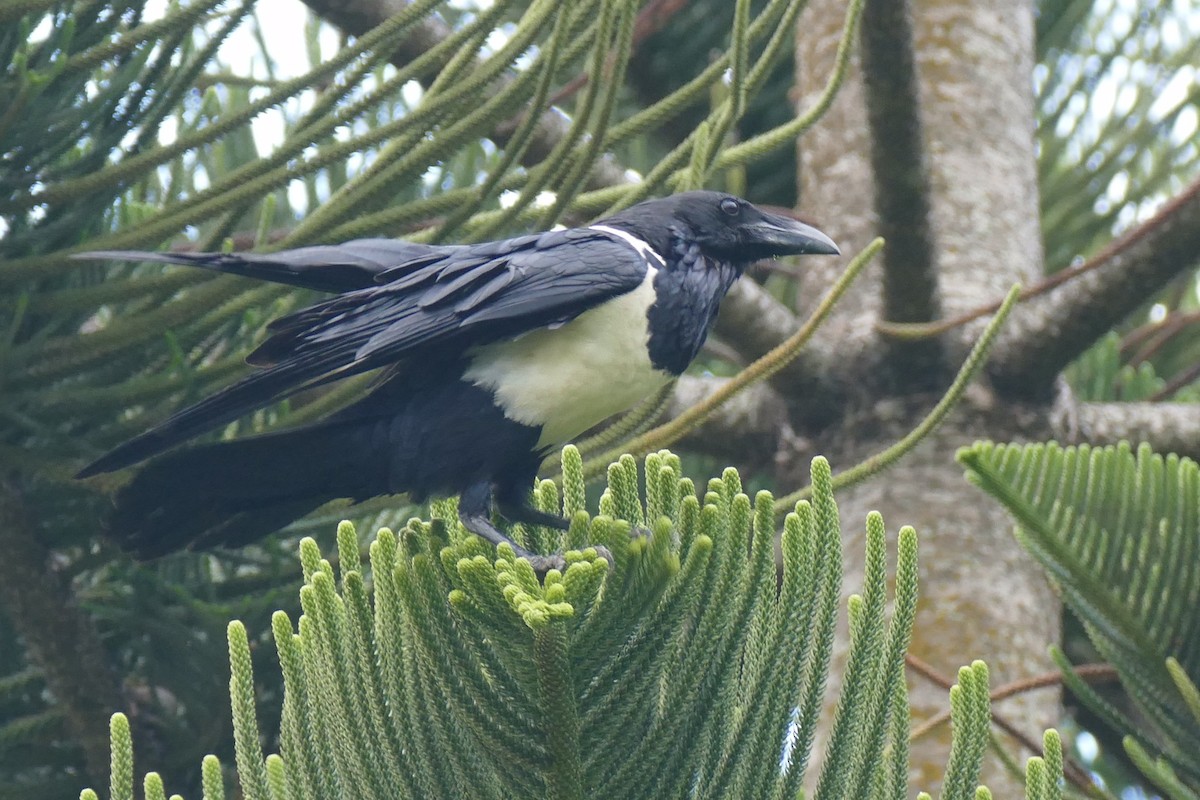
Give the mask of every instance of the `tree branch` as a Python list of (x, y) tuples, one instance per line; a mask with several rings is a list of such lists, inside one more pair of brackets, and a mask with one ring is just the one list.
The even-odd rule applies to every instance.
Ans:
[[(691, 0), (653, 0), (640, 10), (636, 19), (633, 37), (633, 48), (630, 54), (636, 53), (640, 44), (666, 26), (671, 19), (689, 4)], [(586, 72), (582, 72), (553, 94), (548, 104), (557, 105), (567, 99), (587, 85), (589, 78)]]
[(1172, 453), (1200, 460), (1200, 415), (1193, 404), (1162, 402), (1090, 402), (1080, 404), (1073, 414), (1055, 420), (1055, 437), (1064, 443), (1084, 441), (1096, 446), (1114, 444), (1124, 440), (1136, 444), (1146, 441), (1157, 453)]
[(1200, 258), (1200, 180), (1196, 181), (1169, 202), (1147, 222), (1119, 238), (1092, 260), (1097, 265), (1066, 285), (1015, 310), (1008, 331), (997, 347), (989, 373), (997, 390), (1012, 396), (1033, 397), (1046, 395), (1060, 371), (1105, 333), (1181, 272), (1194, 266)]
[[(740, 466), (748, 468), (747, 459), (760, 461), (754, 467), (766, 467), (774, 460), (781, 432), (788, 426), (786, 403), (767, 383), (758, 383), (735, 395), (694, 431), (682, 440), (689, 450), (725, 458), (736, 458)], [(678, 380), (667, 410), (667, 418), (673, 418), (706, 399), (728, 382), (729, 378), (684, 376)]]

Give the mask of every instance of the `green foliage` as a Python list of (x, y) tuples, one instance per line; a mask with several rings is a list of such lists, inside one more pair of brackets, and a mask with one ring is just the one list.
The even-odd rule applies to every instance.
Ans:
[(1090, 255), (1111, 239), (1114, 228), (1127, 227), (1167, 195), (1175, 193), (1200, 170), (1200, 148), (1196, 135), (1196, 105), (1200, 92), (1193, 75), (1198, 53), (1196, 21), (1182, 5), (1166, 0), (1130, 5), (1112, 0), (1040, 0), (1037, 22), (1037, 68), (1034, 75), (1038, 106), (1039, 182), (1047, 266), (1053, 271), (1066, 267), (1077, 255)]
[[(1200, 386), (1171, 386), (1159, 374), (1154, 361), (1140, 355), (1151, 349), (1161, 352), (1163, 344), (1172, 343), (1176, 349), (1187, 351), (1187, 339), (1180, 327), (1169, 323), (1161, 326), (1149, 324), (1125, 338), (1115, 332), (1110, 332), (1089, 349), (1067, 369), (1066, 376), (1081, 398), (1090, 401), (1152, 401), (1167, 398), (1180, 402), (1200, 402)], [(1140, 353), (1131, 352), (1130, 344), (1141, 339), (1152, 339)], [(1152, 329), (1157, 327), (1165, 329), (1157, 337)], [(1180, 365), (1168, 363), (1167, 369), (1173, 371)]]
[[(669, 21), (642, 42), (633, 56), (631, 67), (631, 87), (639, 102), (650, 104), (685, 85), (710, 66), (713, 51), (721, 49), (748, 6), (749, 17), (756, 20), (770, 7), (770, 0), (754, 0), (742, 5), (724, 0), (695, 0), (689, 3), (671, 5)], [(796, 149), (785, 148), (758, 162), (711, 176), (715, 186), (743, 194), (750, 188), (756, 201), (789, 207), (796, 207)], [(673, 146), (679, 143), (702, 124), (712, 105), (723, 101), (727, 87), (717, 86), (697, 95), (672, 119), (645, 140), (636, 140), (618, 152), (622, 162), (640, 170), (648, 170)], [(786, 95), (794, 83), (793, 70), (781, 63), (768, 72), (762, 88), (753, 94), (730, 136), (743, 141), (784, 123), (790, 118), (792, 104)], [(794, 52), (795, 25), (786, 20), (776, 25), (775, 32), (786, 37), (781, 45), (788, 52)]]
[(1067, 369), (1067, 377), (1083, 398), (1092, 401), (1141, 401), (1149, 399), (1164, 388), (1165, 381), (1157, 375), (1151, 362), (1143, 362), (1136, 368), (1124, 362), (1120, 352), (1121, 336), (1115, 332), (1109, 332)]
[[(579, 221), (646, 194), (709, 179), (791, 146), (825, 106), (777, 119), (730, 148), (725, 135), (770, 76), (790, 72), (790, 37), (804, 0), (770, 0), (745, 7), (704, 73), (646, 107), (629, 103), (627, 74), (637, 3), (627, 0), (500, 0), (467, 15), (438, 0), (415, 0), (377, 27), (322, 55), (315, 22), (301, 43), (265, 37), (252, 0), (190, 0), (149, 6), (141, 0), (111, 0), (76, 9), (49, 2), (19, 2), (0, 9), (0, 396), (0, 461), (10, 468), (32, 536), (55, 550), (58, 570), (108, 650), (124, 696), (139, 706), (133, 729), (163, 746), (165, 774), (182, 775), (229, 736), (216, 700), (224, 691), (219, 656), (201, 643), (220, 636), (231, 615), (245, 619), (257, 660), (269, 609), (298, 610), (280, 545), (272, 542), (218, 555), (185, 555), (135, 566), (98, 539), (98, 524), (123, 476), (106, 476), (82, 485), (71, 478), (83, 462), (235, 379), (266, 322), (311, 299), (302, 292), (161, 265), (112, 265), (70, 260), (72, 251), (107, 248), (268, 249), (372, 235), (463, 241), (513, 233), (565, 219)], [(21, 655), (39, 632), (0, 619), (0, 777), (31, 798), (61, 794), (59, 777), (84, 768), (50, 681)], [(605, 186), (625, 176), (608, 155), (635, 148), (700, 102), (713, 138), (683, 143), (640, 185)], [(239, 436), (309, 419), (341, 406), (363, 384), (351, 380), (270, 406), (214, 435)], [(257, 34), (267, 74), (242, 74), (222, 63), (218, 52), (240, 26)], [(403, 61), (398, 44), (435, 14), (449, 25), (447, 38)], [(391, 498), (354, 508), (365, 529), (400, 523), (411, 509)], [(290, 537), (331, 530), (345, 509), (327, 510), (290, 528)], [(272, 45), (308, 54), (308, 62), (291, 75), (273, 66)], [(277, 715), (282, 689), (268, 680), (256, 695), (259, 714)], [(264, 145), (251, 124), (269, 117), (282, 128), (277, 141)], [(592, 78), (574, 100), (551, 100), (583, 73)], [(861, 2), (849, 4), (843, 48), (852, 42)], [(12, 566), (13, 579), (38, 580), (38, 563)], [(50, 678), (70, 682), (78, 665), (56, 664)], [(565, 135), (547, 135), (543, 122), (566, 117)], [(737, 77), (727, 92), (722, 81), (731, 64)], [(826, 105), (841, 77), (832, 75)], [(548, 206), (541, 193), (559, 190)]]
[[(1039, 122), (1037, 129), (1041, 221), (1047, 270), (1055, 272), (1098, 254), (1116, 232), (1132, 229), (1200, 174), (1197, 102), (1200, 98), (1195, 68), (1200, 58), (1200, 25), (1186, 5), (1165, 0), (1130, 4), (1114, 0), (1039, 0), (1036, 36), (1038, 66), (1033, 71)], [(1196, 276), (1193, 270), (1147, 301), (1147, 307), (1158, 302), (1164, 318), (1150, 324), (1142, 314), (1123, 327), (1123, 335), (1101, 340), (1070, 369), (1067, 376), (1078, 393), (1087, 400), (1200, 399), (1196, 384), (1200, 339), (1196, 334)]]
[(1043, 757), (1030, 757), (1026, 766), (1026, 797), (1030, 800), (1061, 800), (1062, 796), (1061, 778), (1063, 771), (1063, 758), (1062, 743), (1056, 731), (1047, 729), (1043, 737)]
[(982, 443), (959, 453), (970, 480), (1002, 503), (1017, 519), (1016, 537), (1047, 570), (1069, 606), (1081, 619), (1097, 651), (1116, 668), (1140, 715), (1135, 722), (1071, 673), (1065, 657), (1056, 652), (1067, 685), (1110, 724), (1132, 735), (1125, 745), (1130, 756), (1154, 783), (1171, 797), (1195, 797), (1200, 788), (1200, 709), (1193, 676), (1200, 675), (1200, 620), (1195, 613), (1200, 575), (1200, 467), (1190, 459), (1154, 454), (1144, 444), (1134, 453), (1129, 446), (1063, 448), (1057, 445), (997, 445)]
[[(732, 468), (700, 492), (680, 474), (679, 459), (664, 451), (647, 456), (643, 476), (629, 456), (612, 465), (599, 517), (582, 510), (583, 474), (577, 451), (565, 450), (563, 500), (549, 481), (538, 488), (539, 502), (570, 514), (577, 548), (567, 553), (567, 568), (540, 577), (507, 546), (494, 551), (458, 526), (452, 503), (436, 503), (431, 523), (413, 519), (397, 534), (383, 528), (369, 548), (370, 572), (362, 565), (353, 525), (339, 526), (337, 570), (308, 538), (301, 545), (303, 615), (297, 623), (278, 611), (272, 625), (285, 686), (277, 754), (263, 757), (247, 631), (239, 621), (228, 625), (230, 682), (240, 788), (247, 800), (336, 797), (791, 798), (799, 793), (808, 772), (816, 722), (824, 699), (841, 585), (841, 527), (824, 458), (813, 461), (814, 495), (787, 517), (782, 537), (782, 573), (776, 572), (774, 502), (766, 491), (750, 500)], [(881, 516), (867, 519), (867, 568), (861, 594), (850, 599), (851, 650), (815, 796), (819, 798), (906, 797), (908, 717), (904, 667), (917, 598), (917, 542), (911, 527), (898, 532), (893, 610), (889, 619), (886, 533)], [(962, 670), (951, 695), (954, 739), (943, 799), (976, 798), (976, 784), (989, 729), (987, 669), (979, 662)], [(123, 716), (113, 720), (113, 800), (132, 799), (132, 748)], [(208, 757), (203, 768), (205, 799), (225, 796), (216, 759)], [(1062, 770), (1050, 748), (1040, 769), (1055, 786)], [(144, 782), (161, 796), (157, 775)]]

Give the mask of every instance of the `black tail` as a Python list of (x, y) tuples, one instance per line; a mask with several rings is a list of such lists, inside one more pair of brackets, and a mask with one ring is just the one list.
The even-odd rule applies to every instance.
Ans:
[(107, 527), (109, 536), (139, 558), (152, 558), (183, 549), (204, 549), (221, 546), (238, 547), (269, 534), (328, 501), (345, 497), (364, 499), (381, 493), (380, 488), (368, 485), (379, 470), (372, 465), (354, 463), (365, 454), (347, 439), (347, 426), (328, 423), (241, 440), (215, 443), (169, 453), (147, 464), (130, 484), (117, 493), (115, 510)]

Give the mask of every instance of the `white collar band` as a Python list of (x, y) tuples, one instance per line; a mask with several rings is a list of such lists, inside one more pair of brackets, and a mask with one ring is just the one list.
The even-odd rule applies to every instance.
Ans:
[(623, 230), (605, 225), (593, 225), (588, 228), (619, 238), (631, 246), (648, 261), (654, 260), (661, 268), (666, 265), (665, 259), (647, 242)]

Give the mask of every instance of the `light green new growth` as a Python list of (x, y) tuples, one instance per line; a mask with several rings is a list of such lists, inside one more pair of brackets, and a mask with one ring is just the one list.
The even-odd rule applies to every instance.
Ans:
[(202, 762), (202, 794), (203, 800), (224, 800), (225, 795), (223, 775), (220, 762), (214, 755), (207, 755)]
[(976, 785), (989, 739), (990, 723), (990, 699), (988, 691), (988, 669), (982, 661), (976, 661), (969, 667), (960, 667), (958, 674), (958, 684), (950, 689), (951, 723), (961, 731), (953, 740), (940, 800), (970, 800), (975, 794)]
[[(727, 469), (700, 497), (672, 453), (651, 453), (641, 469), (630, 455), (611, 465), (600, 517), (587, 515), (580, 455), (570, 446), (563, 453), (564, 491), (545, 481), (535, 490), (537, 504), (572, 516), (566, 567), (540, 577), (506, 545), (495, 550), (460, 527), (453, 502), (435, 502), (432, 521), (411, 520), (398, 534), (383, 528), (370, 546), (367, 572), (353, 525), (337, 528), (337, 573), (310, 538), (301, 544), (303, 614), (296, 624), (280, 611), (272, 622), (285, 691), (277, 753), (263, 757), (254, 701), (249, 639), (240, 621), (227, 628), (239, 795), (251, 800), (358, 798), (793, 798), (804, 784), (829, 672), (841, 586), (841, 526), (826, 460), (813, 461), (813, 497), (787, 516), (779, 543), (783, 574), (777, 572), (774, 498), (764, 491), (749, 499), (735, 470)], [(888, 615), (887, 531), (878, 513), (867, 519), (867, 567), (863, 588), (851, 601), (852, 647), (815, 797), (821, 800), (906, 798), (908, 711), (903, 669), (917, 604), (917, 540), (911, 527), (898, 532), (893, 611)], [(987, 668), (976, 661), (952, 692), (953, 742), (943, 798), (973, 797), (989, 729)], [(127, 721), (113, 716), (113, 798), (133, 798), (133, 757)], [(203, 797), (214, 800), (228, 793), (216, 757), (203, 760)], [(1061, 775), (1061, 751), (1048, 746), (1045, 765), (1030, 767), (1039, 777)], [(163, 797), (161, 779), (147, 775), (146, 797)], [(561, 544), (547, 532), (521, 531), (556, 548)]]
[(161, 776), (154, 772), (150, 772), (144, 777), (143, 786), (143, 793), (146, 800), (166, 800), (165, 789)]
[(1178, 660), (1173, 657), (1167, 657), (1165, 665), (1180, 694), (1183, 698), (1195, 722), (1200, 723), (1200, 690), (1186, 673)]
[(110, 800), (133, 800), (134, 771), (132, 738), (128, 719), (124, 714), (118, 713), (112, 716), (110, 723), (111, 753), (110, 792)]
[(1062, 447), (1056, 444), (1002, 445), (979, 443), (958, 453), (958, 460), (968, 468), (967, 478), (1001, 502), (1017, 520), (1016, 538), (1046, 569), (1067, 603), (1080, 618), (1100, 655), (1117, 669), (1123, 685), (1144, 716), (1136, 723), (1078, 677), (1060, 651), (1053, 654), (1064, 673), (1064, 684), (1113, 727), (1135, 734), (1125, 748), (1151, 781), (1168, 794), (1184, 786), (1193, 798), (1200, 793), (1200, 700), (1195, 689), (1195, 676), (1200, 674), (1200, 644), (1194, 624), (1197, 588), (1200, 580), (1200, 469), (1191, 459), (1154, 454), (1148, 446)]
[[(1062, 789), (1059, 777), (1063, 774), (1063, 752), (1061, 740), (1056, 730), (1051, 729), (1044, 732), (1043, 741), (1044, 764), (1042, 770), (1045, 791), (1039, 796), (1044, 800), (1061, 800), (1062, 794)], [(1035, 759), (1030, 759), (1030, 764)]]
[(265, 767), (260, 743), (258, 737), (258, 727), (255, 712), (253, 674), (249, 643), (245, 627), (238, 621), (229, 622), (227, 633), (231, 671), (230, 692), (234, 729), (236, 762), (246, 800), (270, 800)]

